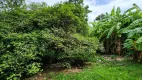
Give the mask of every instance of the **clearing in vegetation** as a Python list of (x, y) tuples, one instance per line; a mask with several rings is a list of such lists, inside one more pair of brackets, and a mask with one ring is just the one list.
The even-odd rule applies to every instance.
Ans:
[(78, 68), (64, 69), (53, 69), (43, 72), (36, 75), (30, 78), (26, 79), (27, 80), (142, 80), (142, 65), (138, 63), (131, 61), (132, 58), (116, 56), (117, 55), (103, 55), (99, 56), (96, 56), (96, 58), (95, 62), (90, 62), (86, 63), (87, 65), (83, 67), (83, 69)]

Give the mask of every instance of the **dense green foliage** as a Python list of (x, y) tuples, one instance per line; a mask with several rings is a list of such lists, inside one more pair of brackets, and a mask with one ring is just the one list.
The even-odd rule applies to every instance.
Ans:
[(141, 53), (142, 47), (142, 23), (141, 25), (142, 19), (142, 10), (135, 4), (133, 4), (133, 7), (129, 9), (125, 12), (122, 14), (121, 15), (121, 11), (119, 7), (115, 10), (115, 8), (114, 7), (109, 15), (108, 13), (100, 15), (95, 19), (98, 20), (93, 23), (94, 27), (94, 29), (91, 34), (91, 36), (97, 36), (104, 45), (105, 50), (104, 52), (108, 54), (116, 54), (116, 53), (120, 55), (125, 54), (130, 54), (128, 55), (134, 54), (140, 60), (138, 61), (142, 61), (142, 51)]
[(94, 58), (96, 50), (109, 54), (114, 54), (116, 53), (120, 55), (123, 54), (135, 54), (134, 58), (138, 59), (140, 63), (142, 60), (142, 23), (141, 25), (142, 19), (142, 11), (135, 3), (132, 8), (128, 9), (125, 13), (121, 14), (121, 11), (119, 7), (116, 9), (116, 11), (114, 7), (109, 15), (108, 13), (99, 15), (95, 20), (93, 24), (93, 29), (90, 35), (90, 28), (88, 24), (88, 18), (87, 14), (90, 12), (89, 7), (84, 5), (82, 0), (71, 0), (55, 4), (53, 6), (49, 6), (45, 3), (35, 3), (25, 4), (25, 0), (0, 0), (0, 79), (16, 80), (26, 76), (30, 76), (38, 72), (43, 70), (43, 66), (49, 64), (55, 63), (59, 63), (63, 67), (70, 68), (73, 63), (79, 65), (85, 62), (90, 60), (90, 58)]
[(9, 5), (8, 7), (1, 8), (0, 15), (0, 79), (20, 79), (21, 77), (30, 76), (40, 71), (42, 71), (42, 67), (44, 64), (55, 63), (59, 63), (64, 67), (71, 67), (71, 63), (76, 63), (78, 60), (82, 62), (88, 61), (90, 57), (94, 57), (98, 46), (98, 42), (97, 38), (93, 37), (86, 37), (89, 35), (88, 32), (87, 15), (90, 11), (89, 12), (87, 5), (85, 8), (82, 1), (79, 1), (74, 3), (74, 1), (61, 3), (56, 4), (52, 6), (47, 6), (46, 3), (31, 3), (30, 5), (26, 5), (22, 7), (24, 4), (23, 0), (21, 0), (21, 2), (14, 3), (16, 2), (14, 2), (9, 4), (8, 0), (3, 5), (5, 6)]

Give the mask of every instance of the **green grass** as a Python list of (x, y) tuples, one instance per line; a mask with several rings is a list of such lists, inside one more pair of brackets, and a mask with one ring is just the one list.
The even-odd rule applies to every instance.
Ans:
[(49, 76), (45, 78), (48, 80), (50, 76), (50, 80), (52, 79), (53, 80), (142, 80), (142, 65), (138, 63), (135, 63), (130, 61), (124, 60), (126, 61), (111, 61), (99, 60), (96, 62), (92, 62), (92, 65), (88, 67), (83, 69), (81, 72), (75, 73), (57, 73), (59, 74), (50, 73), (50, 75), (47, 75)]

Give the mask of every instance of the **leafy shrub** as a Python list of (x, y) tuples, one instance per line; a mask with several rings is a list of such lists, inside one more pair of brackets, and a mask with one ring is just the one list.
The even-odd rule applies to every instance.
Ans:
[(50, 58), (50, 60), (56, 60), (62, 63), (63, 62), (68, 62), (69, 64), (73, 62), (75, 62), (75, 60), (79, 60), (86, 61), (90, 59), (87, 59), (94, 56), (98, 47), (98, 40), (95, 38), (84, 37), (80, 35), (76, 34), (71, 34), (65, 33), (63, 29), (55, 29), (53, 30), (52, 31), (52, 35), (50, 32), (50, 36), (48, 35), (44, 35), (47, 34), (43, 32), (42, 34), (44, 34), (42, 40), (47, 41), (47, 43), (43, 45), (43, 47), (42, 48), (51, 52), (52, 53), (44, 52), (46, 54), (44, 54), (45, 56)]
[(5, 77), (8, 79), (19, 78), (23, 76), (24, 75), (31, 75), (36, 73), (40, 71), (40, 67), (41, 63), (39, 62), (40, 60), (41, 59), (37, 56), (42, 54), (37, 50), (38, 46), (36, 41), (37, 41), (34, 35), (30, 34), (21, 34), (13, 33), (9, 33), (6, 35), (2, 36), (1, 40), (0, 41), (1, 41), (1, 45), (3, 45), (1, 49), (0, 50), (1, 50), (0, 59), (0, 69), (1, 73), (0, 73), (2, 78)]
[(1, 75), (0, 77), (2, 78), (6, 77), (8, 79), (14, 79), (19, 78), (25, 76), (34, 74), (40, 71), (41, 71), (41, 65), (45, 63), (43, 62), (48, 62), (52, 63), (54, 62), (58, 62), (65, 67), (70, 67), (70, 64), (79, 60), (83, 62), (89, 60), (89, 58), (95, 56), (95, 54), (98, 44), (97, 46), (98, 43), (96, 38), (83, 37), (83, 36), (76, 34), (72, 34), (65, 33), (63, 29), (54, 29), (51, 31), (47, 29), (44, 30), (31, 32), (32, 33), (8, 33), (4, 35), (1, 35), (1, 44), (0, 48), (1, 52), (0, 59), (0, 67)]
[(0, 79), (20, 79), (21, 77), (30, 76), (40, 71), (42, 71), (42, 67), (44, 64), (51, 63), (59, 63), (64, 67), (71, 67), (71, 64), (77, 61), (82, 61), (80, 62), (88, 61), (90, 57), (94, 57), (95, 55), (96, 50), (98, 47), (98, 40), (94, 37), (84, 37), (88, 35), (87, 13), (88, 14), (89, 13), (88, 6), (84, 7), (83, 2), (71, 3), (73, 2), (66, 2), (62, 3), (56, 4), (52, 6), (48, 6), (44, 3), (37, 3), (39, 4), (33, 3), (28, 6), (22, 7), (23, 8), (18, 7), (6, 9), (1, 9), (0, 14), (0, 68)]

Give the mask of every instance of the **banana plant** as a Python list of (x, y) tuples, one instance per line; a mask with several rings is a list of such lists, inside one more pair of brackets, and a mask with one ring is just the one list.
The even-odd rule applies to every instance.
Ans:
[(127, 38), (124, 44), (124, 48), (130, 49), (134, 48), (132, 49), (135, 49), (135, 51), (142, 51), (142, 10), (135, 4), (133, 4), (133, 7), (127, 10), (124, 14), (131, 17), (131, 21), (132, 21), (130, 25), (127, 27), (123, 29), (122, 33), (126, 33), (127, 34)]
[[(103, 17), (103, 19), (102, 19), (97, 22), (95, 22), (93, 23), (94, 27), (94, 31), (93, 34), (95, 31), (96, 36), (98, 36), (98, 38), (99, 38), (102, 43), (103, 41), (106, 51), (106, 53), (118, 53), (120, 56), (121, 50), (121, 30), (123, 15), (121, 13), (120, 7), (118, 7), (115, 11), (115, 7), (114, 7), (111, 12), (111, 14), (107, 14), (107, 12)], [(113, 47), (112, 48), (112, 49), (109, 48)], [(119, 50), (116, 50), (117, 49)]]
[[(121, 15), (121, 11), (119, 7), (115, 10), (115, 6), (112, 10), (110, 14), (107, 14), (103, 15), (103, 20), (102, 18), (97, 21), (96, 21), (93, 23), (94, 27), (93, 35), (98, 36), (98, 38), (99, 38), (102, 43), (103, 41), (106, 51), (106, 53), (118, 53), (119, 55), (122, 54), (122, 46), (124, 46), (123, 50), (124, 48), (125, 50), (127, 45), (127, 47), (129, 46), (137, 48), (138, 50), (142, 50), (140, 48), (142, 39), (141, 32), (142, 30), (140, 29), (142, 25), (142, 12), (140, 8), (135, 4), (133, 4), (133, 7), (129, 9), (125, 12), (122, 14)], [(130, 43), (133, 42), (135, 42), (135, 44)]]

